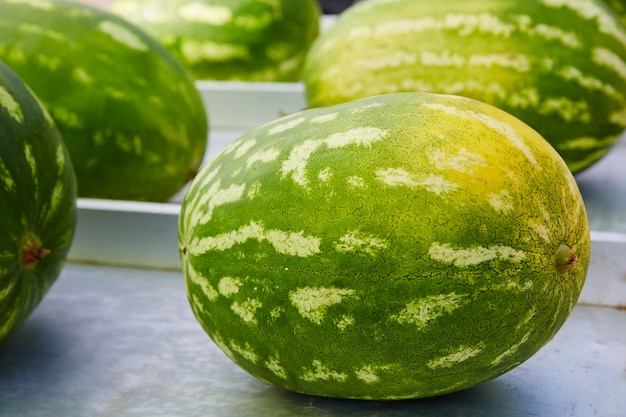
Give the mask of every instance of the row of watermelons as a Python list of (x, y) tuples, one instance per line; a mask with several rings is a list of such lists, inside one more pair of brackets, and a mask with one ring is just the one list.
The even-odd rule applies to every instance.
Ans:
[(593, 164), (609, 150), (626, 126), (626, 27), (602, 0), (487, 0), (473, 1), (365, 0), (351, 7), (318, 37), (319, 8), (315, 2), (302, 0), (113, 1), (113, 14), (75, 3), (49, 0), (8, 0), (0, 3), (0, 57), (10, 68), (0, 66), (0, 230), (5, 237), (0, 246), (0, 340), (25, 320), (59, 273), (72, 240), (76, 217), (75, 194), (88, 197), (165, 201), (195, 175), (204, 154), (208, 128), (206, 113), (193, 82), (194, 77), (233, 80), (303, 81), (311, 108), (249, 131), (205, 165), (192, 182), (182, 204), (179, 233), (180, 254), (192, 311), (208, 334), (232, 360), (258, 378), (290, 390), (326, 396), (385, 399), (424, 397), (462, 389), (498, 376), (528, 359), (558, 331), (577, 301), (589, 264), (590, 241), (586, 212), (573, 175)]
[[(183, 34), (187, 42), (180, 43), (180, 53), (170, 51), (156, 39), (123, 17), (83, 4), (58, 0), (7, 0), (0, 3), (0, 117), (0, 233), (3, 237), (0, 243), (0, 340), (27, 318), (59, 274), (71, 244), (76, 222), (76, 196), (107, 199), (166, 201), (179, 191), (196, 173), (203, 159), (207, 143), (208, 127), (207, 114), (193, 79), (210, 70), (218, 78), (227, 78), (239, 67), (241, 76), (256, 79), (294, 80), (300, 77), (304, 55), (318, 29), (319, 15), (314, 0), (236, 1), (179, 2), (180, 17), (200, 25), (224, 23), (221, 32), (248, 46), (250, 55), (236, 57), (233, 64), (226, 64), (223, 53), (213, 65), (201, 65), (197, 72), (187, 53), (203, 54), (214, 52)], [(168, 2), (144, 2), (146, 7), (163, 7), (162, 13), (168, 13)], [(130, 2), (119, 1), (118, 7), (129, 8)], [(255, 72), (250, 71), (250, 62), (255, 63)], [(226, 23), (236, 13), (231, 26)], [(218, 47), (218, 55), (225, 49)]]

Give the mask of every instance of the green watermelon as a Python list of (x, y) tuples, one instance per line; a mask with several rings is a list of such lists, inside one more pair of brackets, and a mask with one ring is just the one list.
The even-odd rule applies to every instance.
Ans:
[(70, 158), (59, 133), (50, 117), (30, 90), (9, 68), (0, 62), (0, 237), (0, 331), (0, 341), (25, 321), (42, 299), (61, 271), (72, 242), (76, 223), (76, 183)]
[(418, 91), (457, 94), (492, 104), (519, 118), (535, 129), (556, 148), (574, 174), (592, 165), (608, 152), (626, 127), (626, 29), (615, 14), (601, 0), (455, 0), (437, 1), (415, 0), (372, 0), (357, 4), (342, 14), (335, 23), (314, 42), (307, 59), (304, 75), (307, 99), (311, 106), (329, 105), (379, 94), (403, 91)]
[(131, 24), (119, 17), (90, 6), (59, 0), (13, 0), (0, 2), (0, 56), (33, 90), (53, 117), (68, 148), (76, 171), (79, 197), (164, 201), (178, 192), (196, 172), (203, 158), (207, 141), (208, 123), (202, 100), (189, 73), (162, 45)]
[(309, 394), (342, 398), (395, 399), (433, 396), (466, 388), (500, 375), (529, 359), (559, 330), (577, 301), (588, 270), (590, 247), (589, 228), (584, 205), (574, 178), (559, 154), (535, 131), (514, 117), (488, 104), (457, 96), (416, 93), (395, 93), (299, 112), (251, 130), (223, 150), (200, 171), (185, 195), (179, 220), (179, 245), (188, 298), (194, 314), (213, 341), (238, 365), (260, 379), (286, 389)]
[(305, 56), (319, 29), (320, 8), (316, 0), (116, 0), (112, 3), (111, 10), (141, 27), (165, 45), (172, 54), (185, 64), (197, 79), (259, 81), (296, 81), (300, 79)]

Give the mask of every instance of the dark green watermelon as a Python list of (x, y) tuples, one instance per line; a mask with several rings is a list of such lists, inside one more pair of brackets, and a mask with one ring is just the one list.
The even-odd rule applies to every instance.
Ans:
[(10, 69), (0, 62), (0, 326), (0, 341), (25, 321), (41, 300), (60, 273), (71, 245), (76, 223), (76, 182), (70, 158), (61, 137), (52, 120), (32, 93)]
[(156, 41), (125, 20), (99, 9), (65, 1), (0, 1), (0, 56), (35, 92), (54, 119), (65, 141), (75, 166), (79, 196), (86, 197), (137, 200), (164, 201), (178, 192), (199, 167), (206, 148), (208, 125), (204, 105), (192, 79), (181, 63)]

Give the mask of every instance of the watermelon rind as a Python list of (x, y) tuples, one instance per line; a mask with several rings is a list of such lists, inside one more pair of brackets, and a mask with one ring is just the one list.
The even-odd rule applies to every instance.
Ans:
[(317, 0), (114, 0), (109, 9), (139, 26), (161, 42), (173, 55), (186, 65), (197, 80), (222, 80), (290, 82), (301, 80), (302, 69), (307, 52), (318, 33), (321, 10)]
[(79, 197), (109, 199), (166, 201), (176, 194), (195, 174), (203, 159), (207, 144), (208, 126), (206, 110), (190, 73), (163, 46), (143, 31), (120, 17), (91, 6), (60, 0), (13, 0), (0, 2), (0, 58), (24, 80), (39, 98), (55, 121), (71, 155), (77, 176)]
[(479, 0), (475, 1), (455, 0), (437, 1), (415, 0), (373, 0), (358, 3), (340, 15), (336, 21), (315, 40), (307, 57), (303, 78), (309, 106), (330, 105), (379, 94), (403, 91), (418, 91), (461, 95), (489, 103), (517, 117), (535, 129), (556, 148), (573, 173), (579, 173), (599, 161), (611, 150), (626, 128), (626, 28), (617, 15), (601, 0)]
[(621, 21), (626, 24), (626, 1), (624, 0), (604, 0), (612, 10), (614, 10), (616, 14), (620, 17)]
[(0, 341), (5, 339), (24, 323), (43, 298), (62, 270), (73, 239), (76, 223), (76, 182), (70, 157), (54, 123), (37, 98), (14, 72), (0, 62), (0, 237), (0, 331)]

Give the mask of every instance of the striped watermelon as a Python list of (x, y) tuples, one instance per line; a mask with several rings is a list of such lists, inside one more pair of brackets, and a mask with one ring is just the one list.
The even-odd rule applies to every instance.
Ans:
[(70, 159), (62, 140), (54, 124), (37, 99), (16, 75), (0, 62), (0, 237), (0, 324), (0, 341), (24, 322), (39, 303), (58, 276), (64, 263), (72, 241), (76, 223), (76, 201), (75, 178)]
[(208, 128), (204, 106), (192, 79), (182, 65), (156, 41), (123, 19), (99, 9), (61, 0), (11, 0), (0, 2), (0, 56), (36, 93), (54, 119), (66, 143), (75, 167), (79, 194), (83, 197), (163, 201), (176, 194), (196, 171), (202, 160), (206, 146)]
[(316, 0), (114, 0), (111, 10), (141, 27), (160, 41), (180, 60), (186, 65), (197, 79), (260, 81), (295, 81), (300, 79), (303, 63), (307, 52), (319, 29), (320, 8)]
[(431, 396), (463, 389), (498, 376), (528, 359), (556, 333), (574, 306), (584, 282), (589, 261), (590, 241), (585, 208), (571, 172), (546, 140), (517, 119), (490, 105), (462, 97), (419, 93), (395, 93), (296, 113), (252, 130), (224, 149), (199, 172), (184, 198), (179, 224), (179, 245), (190, 307), (206, 332), (231, 359), (254, 376), (288, 390), (323, 396), (371, 399), (395, 399)]
[(307, 98), (312, 106), (329, 105), (383, 93), (414, 90), (462, 95), (492, 104), (519, 118), (534, 128), (554, 146), (575, 174), (589, 167), (607, 153), (626, 127), (626, 30), (615, 14), (600, 0), (455, 0), (437, 1), (415, 0), (372, 0), (357, 4), (340, 16), (336, 23), (316, 40), (307, 59), (304, 76)]

